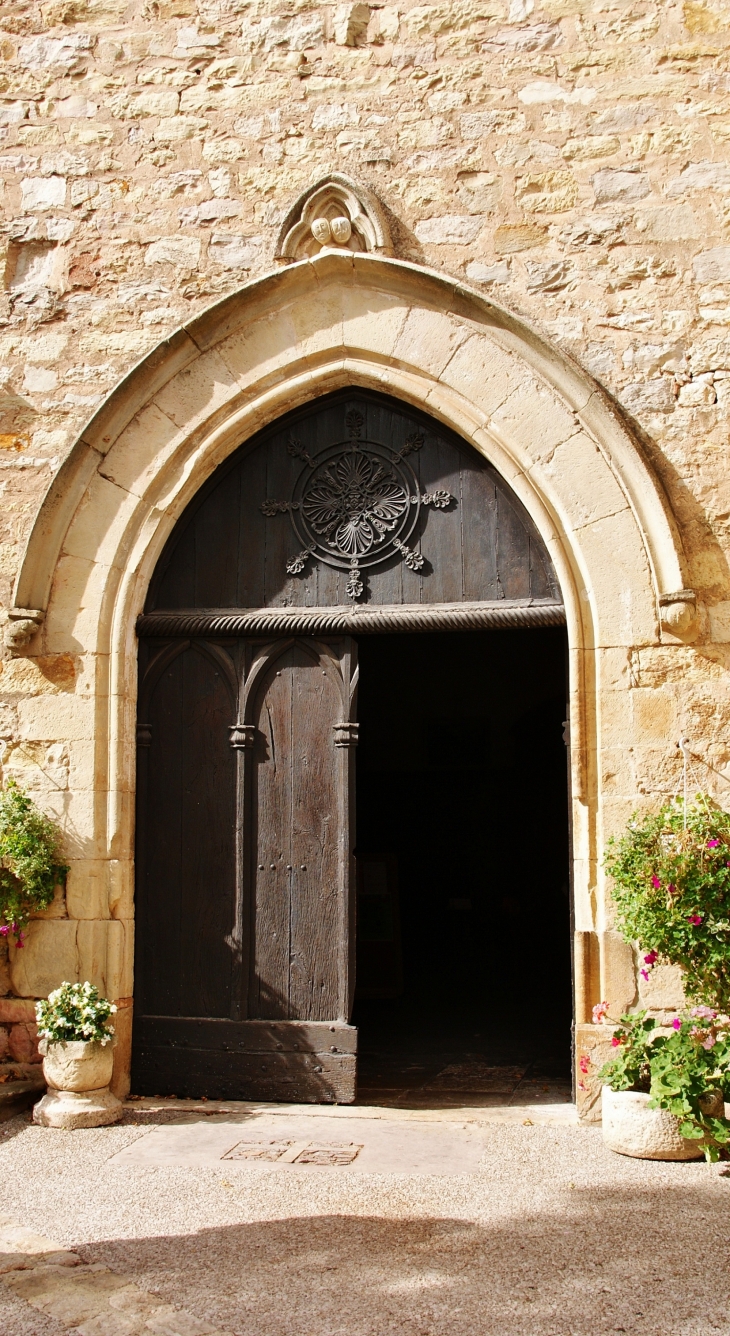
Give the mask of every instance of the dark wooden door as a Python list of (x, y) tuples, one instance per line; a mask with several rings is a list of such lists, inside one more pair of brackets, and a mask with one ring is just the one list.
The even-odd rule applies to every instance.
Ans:
[[(160, 558), (137, 629), (140, 638), (139, 743), (137, 798), (136, 958), (133, 1082), (138, 1093), (345, 1101), (354, 1097), (356, 1034), (349, 1022), (354, 991), (353, 752), (356, 739), (356, 636), (396, 631), (563, 624), (564, 611), (549, 554), (525, 508), (493, 467), (464, 439), (418, 411), (385, 395), (356, 389), (339, 391), (296, 409), (243, 444), (211, 477), (180, 518)], [(392, 942), (390, 991), (397, 986), (396, 949)]]
[(353, 747), (356, 741), (356, 648), (352, 639), (298, 640), (148, 643), (141, 659), (138, 804), (138, 933), (133, 1082), (139, 1093), (345, 1102), (355, 1097), (355, 1032), (348, 1024), (353, 992), (354, 892), (352, 885)]

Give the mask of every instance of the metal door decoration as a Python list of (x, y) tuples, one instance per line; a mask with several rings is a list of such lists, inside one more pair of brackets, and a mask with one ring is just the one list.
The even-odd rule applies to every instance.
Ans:
[(301, 575), (310, 558), (349, 572), (345, 592), (354, 601), (366, 592), (362, 569), (385, 562), (398, 551), (411, 571), (423, 569), (424, 556), (407, 542), (416, 527), (422, 505), (444, 510), (456, 500), (448, 490), (422, 491), (406, 456), (423, 448), (424, 432), (412, 431), (398, 451), (383, 443), (362, 438), (364, 415), (353, 408), (344, 417), (350, 441), (331, 443), (312, 456), (291, 431), (287, 443), (288, 454), (305, 462), (290, 501), (266, 499), (259, 509), (267, 518), (288, 512), (296, 538), (305, 546), (285, 564), (288, 574)]

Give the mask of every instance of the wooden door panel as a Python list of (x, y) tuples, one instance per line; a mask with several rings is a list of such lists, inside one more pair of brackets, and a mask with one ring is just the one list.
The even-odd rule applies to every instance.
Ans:
[[(406, 567), (404, 571), (405, 602), (458, 602), (464, 599), (462, 561), (462, 535), (461, 476), (471, 462), (468, 456), (456, 450), (453, 445), (437, 436), (427, 433), (423, 447), (418, 453), (416, 466), (422, 491), (429, 493), (444, 488), (454, 497), (454, 501), (446, 510), (435, 515), (426, 510), (422, 514), (419, 527), (423, 530), (420, 547), (428, 565), (420, 577), (420, 590), (417, 596), (412, 584), (418, 577)], [(484, 472), (481, 462), (475, 457), (475, 464)]]
[[(423, 495), (446, 489), (453, 499), (445, 508), (423, 505), (408, 546), (412, 549), (410, 567), (400, 551), (369, 567), (365, 576), (370, 604), (381, 605), (516, 599), (560, 599), (548, 552), (523, 506), (504, 479), (467, 441), (396, 400), (364, 391), (339, 391), (297, 411), (259, 433), (226, 462), (189, 507), (172, 536), (150, 588), (146, 611), (192, 608), (325, 607), (348, 605), (347, 572), (319, 560), (305, 559), (298, 574), (287, 571), (287, 564), (306, 548), (292, 522), (300, 503), (294, 499), (298, 481), (321, 450), (348, 441), (348, 418), (354, 413), (362, 420), (359, 439), (380, 445), (397, 455), (405, 451), (411, 475)], [(261, 508), (270, 499), (278, 509), (265, 515)], [(413, 552), (423, 557), (423, 565), (413, 564)]]
[(138, 809), (138, 936), (133, 1079), (140, 1094), (166, 1090), (193, 1095), (340, 1101), (355, 1098), (355, 1033), (347, 1023), (353, 986), (350, 937), (354, 929), (350, 884), (353, 787), (350, 745), (355, 738), (356, 653), (352, 640), (229, 643), (227, 647), (200, 641), (154, 647), (141, 661)]
[(341, 841), (349, 849), (350, 837), (342, 822), (334, 726), (341, 717), (341, 698), (331, 674), (319, 659), (300, 666), (293, 680), (292, 816), (292, 861), (290, 1017), (303, 1020), (322, 1020), (336, 1017), (342, 1012), (338, 980), (340, 957), (338, 934), (341, 929)]
[(242, 1021), (155, 1017), (139, 1019), (135, 1034), (135, 1090), (151, 1092), (174, 1091), (179, 1097), (348, 1103), (354, 1098), (357, 1033), (355, 1027), (338, 1023), (318, 1024), (290, 1021)]
[(289, 1017), (289, 961), (290, 955), (291, 871), (290, 825), (291, 821), (291, 753), (292, 749), (291, 664), (282, 664), (281, 668), (271, 668), (263, 685), (259, 707), (254, 716), (256, 730), (254, 746), (250, 821), (252, 829), (249, 855), (253, 864), (253, 976), (250, 992), (249, 1016), (271, 1020)]
[(149, 706), (141, 707), (140, 745), (138, 751), (136, 887), (136, 927), (135, 1005), (137, 1012), (178, 1014), (181, 1001), (179, 972), (165, 967), (165, 962), (179, 961), (182, 918), (180, 909), (182, 778), (183, 655), (179, 654), (165, 673)]
[(335, 727), (343, 718), (341, 667), (312, 641), (296, 641), (280, 653), (275, 646), (250, 708), (255, 730), (250, 806), (252, 831), (251, 850), (255, 943), (250, 1016), (270, 1019), (323, 1020), (344, 1019), (342, 949), (344, 902), (349, 893), (350, 830), (347, 794), (349, 759), (336, 744)]
[(138, 868), (138, 999), (145, 1014), (216, 1016), (232, 1015), (235, 950), (232, 939), (236, 918), (235, 834), (236, 830), (236, 759), (227, 737), (234, 709), (225, 670), (203, 651), (187, 647), (166, 666), (145, 702), (148, 745), (140, 747), (140, 766), (145, 772), (139, 795), (145, 804), (139, 815), (142, 838)]
[[(464, 467), (461, 477), (462, 558), (464, 577), (464, 600), (505, 599), (504, 591), (500, 582), (499, 551), (499, 493), (492, 476), (488, 471), (478, 468)], [(477, 512), (480, 517), (480, 524), (469, 523), (469, 517)]]

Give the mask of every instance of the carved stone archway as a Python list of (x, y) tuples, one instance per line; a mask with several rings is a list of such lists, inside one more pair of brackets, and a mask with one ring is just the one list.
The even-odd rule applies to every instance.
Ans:
[[(424, 410), (466, 438), (498, 469), (523, 502), (548, 547), (563, 591), (570, 644), (577, 1020), (587, 1021), (597, 987), (592, 962), (600, 955), (600, 995), (618, 997), (626, 992), (627, 950), (606, 928), (599, 854), (609, 826), (600, 776), (602, 752), (632, 747), (634, 724), (621, 705), (622, 669), (634, 647), (693, 632), (694, 596), (687, 590), (681, 541), (665, 495), (616, 407), (591, 377), (518, 318), (447, 276), (373, 254), (328, 250), (252, 282), (169, 337), (117, 386), (81, 435), (45, 497), (27, 546), (16, 587), (14, 617), (24, 627), (30, 655), (69, 653), (83, 664), (71, 708), (55, 714), (57, 737), (76, 749), (67, 813), (84, 851), (75, 900), (93, 892), (83, 933), (53, 920), (33, 923), (23, 962), (13, 959), (16, 991), (33, 993), (33, 963), (56, 953), (60, 978), (72, 957), (82, 977), (97, 977), (117, 999), (132, 996), (134, 731), (136, 680), (135, 624), (157, 559), (178, 517), (201, 485), (236, 447), (283, 412), (335, 388), (354, 385), (382, 390)], [(118, 1089), (124, 1089), (130, 1054), (123, 1041), (118, 1048)]]

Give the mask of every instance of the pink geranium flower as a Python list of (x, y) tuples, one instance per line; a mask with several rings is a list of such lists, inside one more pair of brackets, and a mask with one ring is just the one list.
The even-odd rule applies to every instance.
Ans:
[(703, 920), (703, 915), (695, 913), (691, 915), (687, 916), (687, 921), (693, 926), (699, 926)]
[(602, 1001), (595, 1005), (592, 1010), (592, 1017), (594, 1025), (602, 1022), (607, 1014), (608, 1013), (609, 1005), (607, 1001)]
[(621, 1043), (621, 1039), (614, 1035), (611, 1040), (611, 1044), (614, 1048), (619, 1047)]
[(682, 1021), (676, 1016), (672, 1022), (673, 1028), (677, 1031), (681, 1029)]
[(661, 882), (659, 878), (654, 874), (651, 879), (651, 883), (653, 888), (657, 890), (661, 888)]
[(711, 839), (707, 841), (707, 848), (713, 848), (717, 847), (721, 844), (719, 839)]

